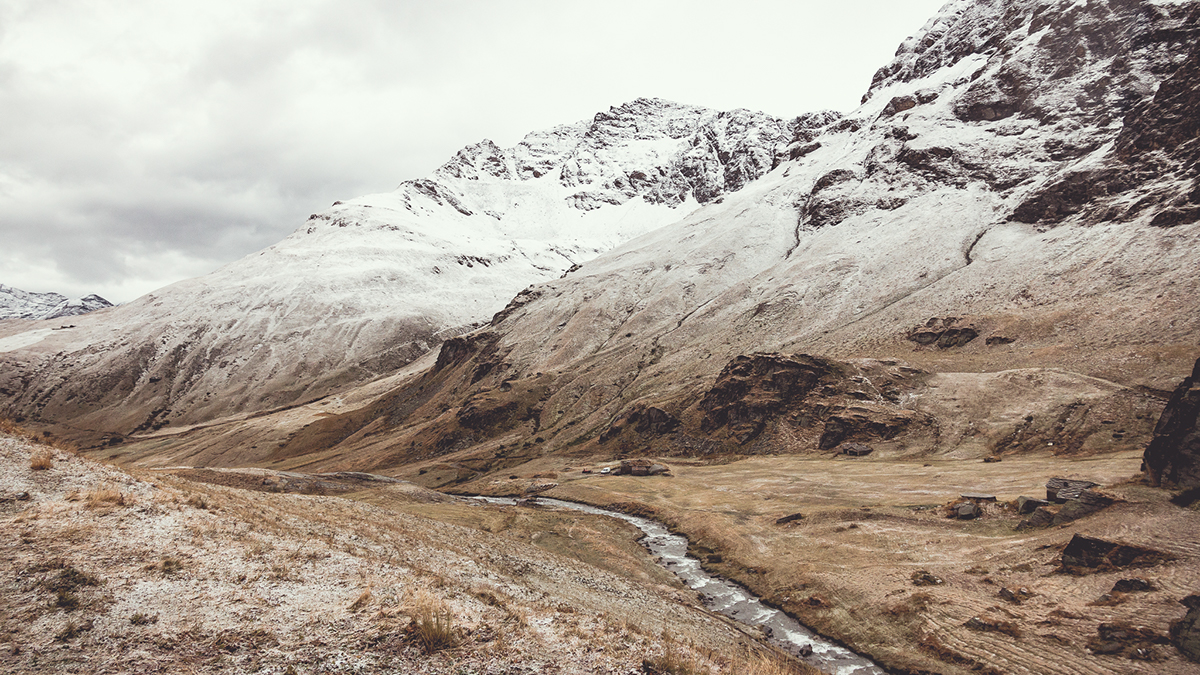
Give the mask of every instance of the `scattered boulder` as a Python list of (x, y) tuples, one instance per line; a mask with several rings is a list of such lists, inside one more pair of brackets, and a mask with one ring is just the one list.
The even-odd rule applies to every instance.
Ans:
[(909, 95), (900, 95), (892, 98), (882, 111), (881, 116), (885, 117), (889, 117), (912, 108), (918, 104), (916, 97)]
[(1107, 495), (1089, 490), (1084, 490), (1077, 499), (1067, 501), (1053, 518), (1051, 525), (1058, 525), (1073, 521), (1077, 519), (1103, 509), (1112, 504), (1115, 500)]
[(1014, 591), (1006, 587), (1002, 587), (998, 594), (1003, 599), (1014, 604), (1020, 604), (1025, 600), (1032, 597), (1033, 593), (1026, 588), (1022, 587)]
[(812, 655), (813, 651), (813, 647), (809, 644), (805, 644), (799, 648), (799, 655), (802, 657), (807, 657)]
[(1024, 515), (1032, 513), (1039, 507), (1049, 505), (1049, 502), (1045, 500), (1020, 496), (1017, 501), (1017, 509), (1019, 514)]
[(914, 586), (923, 586), (942, 585), (945, 581), (926, 570), (916, 570), (910, 577)]
[(803, 519), (804, 517), (802, 513), (795, 513), (789, 515), (778, 518), (775, 522), (776, 525), (781, 525), (797, 521)]
[(991, 455), (984, 458), (983, 461), (985, 463), (997, 463), (1002, 461), (1001, 457), (995, 455)]
[(972, 502), (966, 502), (956, 505), (955, 510), (957, 519), (962, 520), (969, 520), (979, 518), (983, 513), (982, 509), (976, 504)]
[(1200, 595), (1190, 595), (1181, 600), (1181, 604), (1185, 605), (1189, 610), (1183, 618), (1171, 624), (1169, 630), (1170, 642), (1190, 660), (1200, 662)]
[(1185, 488), (1200, 486), (1200, 398), (1200, 359), (1198, 359), (1190, 376), (1184, 379), (1176, 388), (1160, 416), (1152, 439), (1143, 454), (1145, 469), (1152, 485), (1159, 486), (1164, 482)]
[(1029, 513), (1030, 517), (1017, 525), (1018, 530), (1030, 528), (1055, 526), (1068, 523), (1105, 508), (1116, 502), (1115, 498), (1089, 488), (1095, 484), (1088, 481), (1073, 481), (1054, 477), (1047, 484), (1047, 497), (1064, 504), (1057, 512), (1049, 508), (1050, 502), (1023, 497), (1018, 497), (1018, 512), (1022, 514)]
[(1143, 578), (1138, 578), (1133, 578), (1117, 580), (1113, 587), (1112, 592), (1126, 593), (1137, 592), (1148, 592), (1154, 590), (1153, 585), (1147, 580)]
[(1047, 527), (1052, 524), (1056, 514), (1046, 506), (1038, 506), (1032, 512), (1028, 518), (1020, 522), (1015, 528), (1018, 530)]
[(973, 617), (962, 625), (971, 630), (983, 632), (993, 632), (1005, 634), (1014, 637), (1021, 637), (1021, 632), (1015, 623), (1007, 621), (1001, 621), (986, 619), (977, 616)]
[(1120, 544), (1096, 538), (1075, 534), (1062, 552), (1061, 565), (1063, 571), (1075, 574), (1084, 574), (1092, 572), (1135, 567), (1146, 567), (1174, 559), (1174, 556), (1164, 552), (1139, 546)]

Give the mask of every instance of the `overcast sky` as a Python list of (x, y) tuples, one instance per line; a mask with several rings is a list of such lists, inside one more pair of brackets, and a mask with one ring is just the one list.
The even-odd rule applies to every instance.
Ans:
[(847, 111), (857, 105), (875, 70), (943, 4), (944, 0), (743, 0), (739, 2), (612, 0), (604, 2), (473, 0), (153, 0), (0, 0), (0, 283), (26, 290), (81, 295), (94, 292), (120, 303), (174, 281), (203, 274), (281, 239), (334, 200), (391, 190), (401, 181), (428, 174), (463, 146), (488, 137), (506, 148), (530, 131), (577, 120), (643, 95), (724, 109), (749, 108), (787, 117), (825, 108)]

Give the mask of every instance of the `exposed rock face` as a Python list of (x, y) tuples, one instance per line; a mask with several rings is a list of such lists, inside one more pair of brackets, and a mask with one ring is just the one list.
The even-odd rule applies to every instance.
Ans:
[(958, 317), (935, 318), (928, 319), (924, 326), (918, 328), (910, 329), (907, 339), (923, 346), (935, 346), (941, 349), (948, 349), (965, 345), (975, 339), (979, 334), (976, 328)]
[(628, 414), (613, 423), (599, 438), (602, 443), (606, 442), (627, 429), (631, 429), (636, 433), (642, 435), (658, 436), (672, 432), (679, 427), (680, 422), (676, 417), (661, 409), (653, 406), (635, 406)]
[(831, 385), (842, 373), (835, 362), (807, 355), (784, 356), (775, 354), (757, 354), (752, 356), (740, 356), (727, 365), (699, 406), (705, 412), (700, 429), (708, 434), (724, 427), (736, 443), (743, 444), (760, 435), (769, 420), (783, 415), (823, 384)]
[(1164, 481), (1182, 487), (1200, 486), (1200, 360), (1197, 360), (1191, 375), (1183, 380), (1174, 391), (1155, 428), (1154, 435), (1143, 456), (1146, 469), (1152, 484), (1158, 486)]
[(891, 440), (912, 427), (925, 423), (924, 416), (893, 406), (880, 390), (891, 391), (892, 381), (874, 382), (858, 373), (850, 364), (808, 355), (755, 354), (737, 357), (728, 364), (697, 406), (702, 413), (698, 431), (717, 439), (727, 439), (744, 446), (758, 438), (769, 426), (781, 423), (820, 431), (817, 450), (830, 450), (849, 440)]

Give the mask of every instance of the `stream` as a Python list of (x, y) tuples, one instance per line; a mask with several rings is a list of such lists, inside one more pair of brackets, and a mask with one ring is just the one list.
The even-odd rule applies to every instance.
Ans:
[[(646, 535), (639, 541), (658, 559), (659, 563), (674, 573), (687, 585), (698, 593), (707, 609), (749, 626), (761, 628), (770, 643), (822, 670), (837, 675), (883, 675), (886, 671), (866, 658), (817, 635), (780, 610), (766, 606), (748, 590), (733, 582), (710, 574), (702, 569), (700, 561), (687, 554), (687, 540), (684, 536), (671, 533), (665, 525), (653, 520), (579, 503), (541, 497), (536, 500), (537, 504), (618, 518), (634, 525)], [(469, 498), (490, 503), (513, 505), (518, 500), (510, 498), (476, 496)], [(802, 656), (801, 650), (806, 646), (811, 647), (812, 655)]]

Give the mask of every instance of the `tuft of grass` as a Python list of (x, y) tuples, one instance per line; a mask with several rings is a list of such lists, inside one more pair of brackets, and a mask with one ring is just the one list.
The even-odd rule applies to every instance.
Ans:
[(407, 611), (411, 619), (410, 630), (412, 637), (429, 653), (451, 648), (458, 644), (453, 615), (448, 605), (440, 598), (423, 589), (415, 592), (409, 601)]
[(53, 606), (68, 612), (72, 611), (78, 608), (79, 604), (79, 598), (70, 590), (61, 589), (56, 591), (56, 597)]
[(30, 469), (36, 471), (47, 470), (53, 467), (53, 454), (49, 449), (44, 448), (36, 451), (31, 455), (30, 464)]
[(69, 620), (67, 624), (62, 631), (55, 635), (55, 641), (64, 642), (77, 638), (83, 633), (92, 630), (93, 626), (93, 621), (89, 620), (76, 624), (73, 620)]
[(139, 612), (133, 615), (129, 618), (129, 622), (133, 625), (148, 625), (157, 623), (160, 618), (156, 615), (150, 615)]
[(367, 587), (347, 608), (349, 612), (358, 612), (367, 606), (373, 598), (371, 589)]
[(88, 508), (97, 508), (117, 506), (124, 506), (128, 504), (129, 500), (127, 496), (115, 488), (111, 487), (106, 487), (95, 490), (87, 491), (83, 496), (85, 504)]
[(173, 575), (181, 571), (183, 567), (182, 562), (177, 559), (168, 557), (161, 559), (159, 563), (152, 563), (142, 568), (147, 571), (159, 571), (165, 575)]

